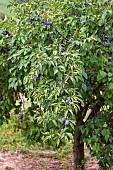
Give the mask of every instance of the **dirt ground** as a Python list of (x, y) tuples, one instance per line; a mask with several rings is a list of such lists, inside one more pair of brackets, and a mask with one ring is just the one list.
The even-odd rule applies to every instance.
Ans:
[[(15, 152), (6, 151), (2, 151), (1, 153), (0, 151), (0, 170), (73, 170), (73, 159), (72, 155), (68, 160), (61, 160), (53, 158), (49, 158), (42, 156), (33, 156), (30, 154), (23, 154), (20, 152), (19, 151)], [(98, 162), (93, 159), (94, 160), (89, 159), (85, 166), (85, 170), (98, 170), (99, 168), (97, 163)]]

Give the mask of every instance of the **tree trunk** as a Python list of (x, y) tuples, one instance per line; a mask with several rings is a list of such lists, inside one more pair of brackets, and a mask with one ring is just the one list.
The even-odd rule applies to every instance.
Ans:
[(83, 166), (84, 156), (84, 143), (80, 141), (81, 137), (81, 132), (79, 131), (80, 132), (76, 132), (76, 127), (78, 126), (75, 126), (74, 137), (73, 153), (74, 155), (74, 170), (84, 170), (84, 164)]

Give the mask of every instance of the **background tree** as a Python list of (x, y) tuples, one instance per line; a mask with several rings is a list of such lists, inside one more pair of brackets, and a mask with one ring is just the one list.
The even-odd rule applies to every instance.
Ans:
[[(90, 149), (92, 155), (96, 156), (100, 161), (100, 166), (111, 167), (113, 164), (113, 139), (112, 135), (113, 129), (113, 106), (112, 102), (113, 94), (113, 66), (113, 30), (111, 29), (113, 25), (113, 1), (96, 0), (90, 1), (83, 1), (79, 0), (75, 1), (50, 1), (52, 0), (44, 1), (28, 1), (30, 2), (21, 4), (13, 3), (12, 6), (16, 14), (16, 20), (5, 21), (2, 23), (5, 31), (11, 32), (14, 36), (10, 37), (10, 41), (8, 45), (10, 49), (7, 53), (7, 57), (3, 61), (8, 61), (4, 63), (9, 66), (7, 70), (8, 70), (7, 85), (11, 92), (15, 90), (25, 94), (26, 98), (30, 98), (31, 104), (26, 111), (18, 116), (22, 120), (24, 116), (24, 124), (29, 115), (33, 118), (29, 125), (34, 124), (37, 128), (31, 135), (38, 139), (50, 133), (49, 139), (54, 138), (54, 131), (50, 130), (61, 126), (60, 118), (62, 117), (62, 121), (66, 127), (68, 126), (72, 133), (74, 138), (74, 145), (73, 149), (74, 155), (74, 168), (76, 169), (81, 165), (84, 158), (84, 141)], [(44, 128), (47, 121), (50, 123), (51, 127)], [(7, 37), (2, 41), (8, 42)], [(3, 94), (7, 94), (7, 90), (5, 89)], [(1, 57), (4, 58), (4, 52)], [(31, 133), (28, 132), (29, 137)], [(52, 126), (50, 122), (53, 122)], [(103, 151), (104, 147), (105, 154)], [(60, 141), (58, 143), (59, 146)]]

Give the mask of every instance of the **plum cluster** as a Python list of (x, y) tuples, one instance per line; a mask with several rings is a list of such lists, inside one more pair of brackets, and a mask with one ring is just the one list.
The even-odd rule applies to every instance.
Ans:
[(48, 26), (52, 26), (52, 22), (49, 22), (45, 20), (42, 20), (39, 16), (35, 16), (37, 17), (30, 18), (30, 23), (33, 23), (33, 21), (41, 21), (44, 25)]
[(69, 120), (66, 119), (68, 118), (62, 117), (61, 120), (64, 124), (65, 122), (65, 126), (68, 126), (70, 124)]

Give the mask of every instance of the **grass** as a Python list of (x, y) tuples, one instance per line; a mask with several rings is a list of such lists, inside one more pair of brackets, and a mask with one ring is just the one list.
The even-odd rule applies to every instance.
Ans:
[[(30, 154), (33, 159), (31, 159), (31, 161), (34, 165), (37, 160), (38, 162), (38, 169), (42, 169), (42, 170), (46, 169), (47, 166), (52, 167), (56, 166), (58, 170), (58, 168), (64, 170), (70, 170), (72, 167), (73, 169), (73, 163), (72, 148), (72, 144), (71, 142), (66, 144), (64, 147), (56, 151), (54, 151), (50, 150), (45, 147), (40, 147), (42, 146), (36, 143), (35, 145), (30, 145), (28, 146), (26, 145), (25, 136), (22, 135), (21, 132), (15, 132), (13, 126), (12, 128), (12, 124), (5, 124), (5, 123), (1, 126), (0, 127), (0, 151), (11, 151), (16, 156), (20, 155), (21, 154), (25, 156), (24, 158), (29, 158)], [(86, 156), (84, 163), (90, 158), (89, 154), (88, 156)], [(87, 152), (86, 149), (85, 151)], [(79, 170), (81, 169), (80, 167)]]
[(32, 145), (33, 144), (29, 145), (28, 144), (25, 139), (25, 136), (22, 135), (21, 132), (17, 131), (19, 132), (14, 132), (14, 128), (11, 125), (5, 124), (1, 126), (0, 127), (0, 151), (8, 150), (9, 151), (14, 151), (14, 152), (19, 150), (20, 151), (23, 153), (29, 153), (36, 156), (42, 156), (52, 158), (62, 159), (63, 158), (68, 158), (72, 152), (72, 144), (71, 142), (64, 146), (64, 148), (62, 148), (56, 151), (49, 150), (46, 148), (42, 147), (38, 144)]
[(25, 148), (25, 143), (23, 139), (24, 139), (21, 134), (20, 132), (16, 133), (14, 133), (13, 129), (9, 129), (7, 125), (4, 125), (0, 127), (0, 150), (6, 150), (15, 151), (16, 149), (20, 149), (24, 150)]
[[(20, 134), (22, 133), (18, 132), (14, 132), (14, 130), (12, 126), (7, 124), (3, 124), (5, 125), (0, 126), (0, 151), (7, 151), (4, 153), (8, 153), (8, 151), (12, 152), (16, 157), (14, 158), (18, 161), (17, 162), (19, 161), (18, 156), (22, 154), (24, 157), (25, 155), (23, 162), (20, 162), (19, 164), (23, 165), (28, 157), (30, 162), (31, 160), (31, 164), (35, 164), (33, 165), (39, 168), (37, 169), (41, 169), (43, 170), (47, 168), (45, 167), (56, 167), (55, 169), (61, 168), (63, 170), (67, 169), (66, 170), (70, 169), (70, 166), (72, 166), (72, 156), (71, 158), (72, 152), (72, 148), (71, 144), (68, 143), (62, 151), (61, 150), (55, 151), (49, 150), (46, 148), (39, 146), (41, 145), (36, 144), (35, 146), (33, 145), (29, 145), (29, 147), (26, 146), (26, 142), (24, 139), (25, 137)], [(30, 161), (30, 157), (34, 159), (31, 159)]]
[(11, 16), (10, 9), (8, 8), (7, 7), (12, 0), (2, 0), (0, 3), (0, 17), (4, 17), (6, 15), (7, 16)]

